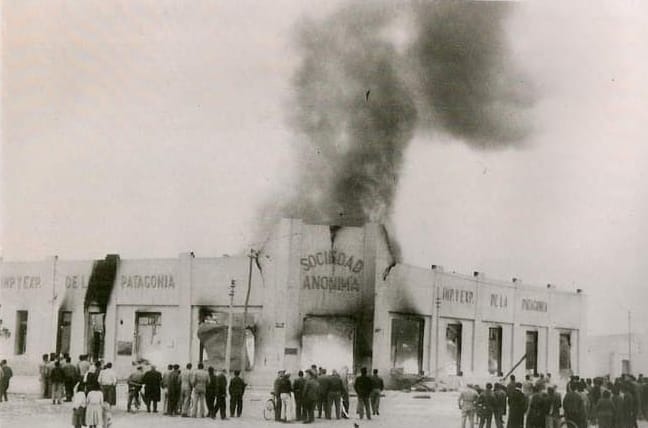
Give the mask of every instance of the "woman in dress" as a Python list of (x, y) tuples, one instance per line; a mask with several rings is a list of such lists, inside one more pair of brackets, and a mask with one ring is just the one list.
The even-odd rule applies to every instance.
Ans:
[(95, 384), (87, 394), (86, 416), (85, 420), (86, 424), (89, 428), (95, 428), (99, 425), (103, 425), (103, 394), (99, 386)]

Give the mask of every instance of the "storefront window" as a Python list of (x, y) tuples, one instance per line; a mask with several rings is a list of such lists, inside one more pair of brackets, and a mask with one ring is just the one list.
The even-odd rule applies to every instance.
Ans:
[(455, 324), (448, 324), (446, 330), (446, 338), (447, 368), (447, 373), (450, 375), (455, 375), (462, 376), (461, 364), (462, 344), (462, 326), (459, 322)]
[(560, 333), (559, 366), (559, 371), (571, 371), (571, 333)]
[(391, 334), (391, 358), (392, 368), (400, 369), (407, 374), (418, 374), (422, 373), (423, 349), (424, 320), (417, 317), (400, 317), (392, 319)]

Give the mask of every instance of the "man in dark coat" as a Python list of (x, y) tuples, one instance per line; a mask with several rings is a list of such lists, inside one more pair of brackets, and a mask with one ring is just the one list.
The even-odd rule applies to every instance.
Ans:
[[(575, 423), (580, 428), (587, 428), (587, 422), (585, 404), (582, 398), (576, 390), (568, 390), (568, 391), (565, 395), (563, 402), (564, 415), (566, 419)], [(577, 388), (576, 383), (573, 387)]]
[(66, 402), (71, 402), (74, 390), (74, 385), (78, 382), (79, 378), (79, 371), (77, 366), (71, 363), (71, 358), (67, 357), (62, 367), (65, 377), (65, 390)]
[(550, 386), (547, 391), (548, 399), (548, 413), (547, 420), (548, 418), (547, 427), (550, 428), (558, 428), (560, 421), (560, 410), (562, 406), (562, 399), (560, 393), (556, 390), (554, 386)]
[(534, 386), (532, 395), (529, 402), (529, 406), (527, 414), (527, 421), (526, 428), (545, 428), (546, 424), (546, 419), (549, 413), (549, 398), (547, 394), (540, 390), (538, 386)]
[(358, 414), (362, 420), (365, 410), (367, 415), (367, 419), (371, 420), (371, 410), (369, 397), (373, 386), (371, 379), (367, 375), (367, 368), (362, 366), (361, 371), (361, 375), (356, 378), (354, 386), (358, 399)]
[(322, 413), (326, 411), (326, 402), (328, 394), (328, 387), (329, 377), (325, 368), (320, 367), (319, 372), (317, 379), (319, 386), (319, 394), (320, 394), (317, 405), (318, 411), (318, 418), (322, 418)]
[(524, 422), (524, 417), (527, 407), (527, 399), (522, 390), (522, 383), (515, 383), (515, 389), (510, 394), (508, 398), (509, 410), (509, 417), (507, 425), (508, 428), (523, 428)]
[(612, 388), (612, 398), (611, 398), (614, 410), (613, 425), (616, 428), (627, 428), (626, 410), (625, 407), (624, 398), (620, 394), (620, 389), (618, 385), (614, 385)]
[(493, 386), (491, 383), (486, 383), (486, 390), (481, 393), (478, 398), (478, 407), (480, 410), (480, 419), (479, 428), (483, 428), (485, 424), (487, 428), (491, 428), (492, 417), (495, 410), (495, 398), (494, 394), (492, 390)]
[(206, 403), (208, 411), (208, 417), (215, 418), (215, 409), (216, 387), (216, 376), (213, 367), (209, 366), (207, 371), (208, 373), (208, 378), (205, 395), (206, 399)]
[[(247, 385), (240, 376), (240, 371), (235, 369), (234, 373), (234, 377), (231, 379), (229, 387), (230, 401), (230, 416), (240, 417), (242, 412), (243, 404), (243, 396)], [(224, 404), (224, 396), (223, 398), (223, 406)]]
[(178, 414), (178, 410), (180, 398), (181, 389), (180, 380), (180, 368), (178, 364), (173, 365), (173, 371), (169, 374), (168, 379), (168, 404), (167, 415), (173, 416)]
[(341, 401), (342, 395), (344, 388), (343, 382), (336, 370), (333, 370), (331, 375), (328, 380), (328, 391), (326, 409), (326, 413), (327, 419), (331, 419), (331, 414), (332, 406), (335, 405), (335, 411), (336, 419), (340, 420), (341, 416)]
[(610, 392), (606, 390), (607, 391), (603, 391), (602, 396), (597, 402), (594, 412), (599, 428), (613, 428), (614, 412), (614, 407), (611, 400)]
[(295, 399), (296, 420), (301, 421), (303, 416), (302, 407), (303, 409), (303, 392), (306, 381), (304, 378), (304, 372), (299, 370), (298, 374), (298, 378), (293, 381), (293, 391)]
[[(60, 361), (56, 361), (54, 367), (50, 373), (50, 378), (52, 387), (52, 404), (60, 404), (64, 394), (64, 389), (65, 375), (63, 370), (60, 365)], [(3, 380), (4, 383), (4, 377)]]
[(625, 383), (622, 388), (624, 399), (624, 404), (626, 412), (626, 416), (627, 424), (628, 428), (637, 428), (637, 408), (636, 399), (633, 392), (632, 385), (629, 383)]
[(317, 381), (315, 372), (312, 369), (307, 372), (308, 378), (304, 385), (303, 395), (304, 423), (310, 423), (314, 422), (314, 410), (320, 396), (319, 389), (319, 382)]
[[(214, 416), (218, 415), (220, 411), (220, 416), (222, 420), (227, 419), (226, 403), (227, 389), (227, 379), (224, 368), (215, 376), (215, 389), (216, 399), (214, 409)], [(234, 414), (232, 406), (233, 401), (232, 394), (232, 382), (230, 382), (230, 416), (233, 418)]]
[(505, 387), (501, 383), (496, 383), (494, 387), (494, 417), (496, 428), (503, 428), (504, 424), (503, 421), (506, 414), (506, 397), (507, 399)]
[(145, 399), (147, 410), (150, 414), (152, 402), (153, 412), (157, 414), (157, 404), (160, 400), (161, 396), (161, 390), (162, 376), (160, 372), (156, 370), (156, 366), (151, 366), (150, 370), (145, 373), (143, 377), (143, 382), (145, 389)]

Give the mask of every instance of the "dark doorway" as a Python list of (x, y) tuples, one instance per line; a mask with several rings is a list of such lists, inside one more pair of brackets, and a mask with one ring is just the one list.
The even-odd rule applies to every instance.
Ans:
[(538, 373), (537, 359), (538, 357), (538, 331), (526, 331), (526, 369), (527, 373), (535, 375)]
[(423, 370), (423, 342), (425, 321), (422, 318), (413, 316), (401, 316), (392, 319), (391, 334), (391, 358), (392, 368), (401, 370), (407, 374), (420, 374)]
[(105, 332), (104, 325), (105, 313), (99, 312), (88, 312), (88, 318), (86, 340), (87, 352), (93, 361), (97, 361), (103, 358), (104, 348), (104, 336)]
[(354, 358), (356, 323), (353, 319), (345, 317), (328, 317), (310, 316), (304, 319), (304, 328), (302, 336), (302, 349), (301, 362), (304, 367), (314, 364), (330, 369), (342, 370), (343, 368), (354, 369)]
[(559, 341), (559, 369), (561, 373), (571, 373), (571, 333), (561, 333)]
[(28, 311), (22, 310), (18, 310), (16, 317), (16, 330), (15, 353), (17, 355), (21, 355), (26, 353), (27, 341), (28, 314)]
[(489, 334), (488, 357), (488, 368), (489, 374), (493, 375), (502, 376), (502, 327), (489, 327)]
[(57, 335), (56, 350), (57, 353), (69, 354), (70, 350), (71, 332), (72, 311), (59, 311)]
[(453, 324), (448, 324), (446, 330), (446, 344), (447, 354), (449, 361), (448, 370), (448, 374), (455, 374), (458, 376), (462, 375), (461, 365), (462, 347), (462, 324), (458, 323)]

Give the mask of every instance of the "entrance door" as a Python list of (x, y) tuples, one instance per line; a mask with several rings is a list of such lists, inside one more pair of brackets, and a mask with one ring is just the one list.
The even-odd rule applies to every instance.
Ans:
[(560, 333), (559, 346), (559, 369), (562, 374), (571, 374), (571, 333)]
[(462, 323), (456, 323), (454, 324), (448, 324), (446, 330), (446, 351), (447, 357), (446, 361), (448, 362), (446, 367), (447, 374), (461, 376), (462, 374), (461, 365), (462, 343)]
[(161, 350), (161, 337), (160, 333), (161, 323), (161, 313), (157, 312), (136, 312), (136, 360), (156, 360)]
[(70, 350), (71, 328), (72, 312), (68, 311), (59, 311), (56, 351), (58, 353), (69, 354)]
[(526, 370), (528, 374), (536, 375), (537, 373), (538, 344), (538, 331), (526, 331)]
[(16, 317), (16, 330), (15, 355), (21, 355), (26, 353), (27, 341), (28, 311), (23, 310), (18, 310)]
[(489, 374), (501, 376), (502, 374), (502, 327), (489, 327), (489, 334), (488, 357), (488, 368)]
[(423, 369), (422, 365), (423, 361), (423, 349), (424, 319), (412, 316), (400, 316), (392, 319), (391, 332), (391, 358), (392, 368), (400, 369), (407, 374), (420, 374)]
[(343, 367), (353, 369), (354, 359), (355, 321), (345, 317), (307, 317), (304, 321), (304, 328), (302, 338), (302, 350), (301, 363), (303, 367), (315, 365), (327, 368), (329, 372), (334, 369), (340, 371)]
[(87, 333), (86, 339), (88, 354), (93, 361), (97, 361), (103, 358), (104, 346), (104, 331), (105, 333), (104, 325), (105, 313), (97, 312), (89, 312), (87, 320), (88, 320)]

